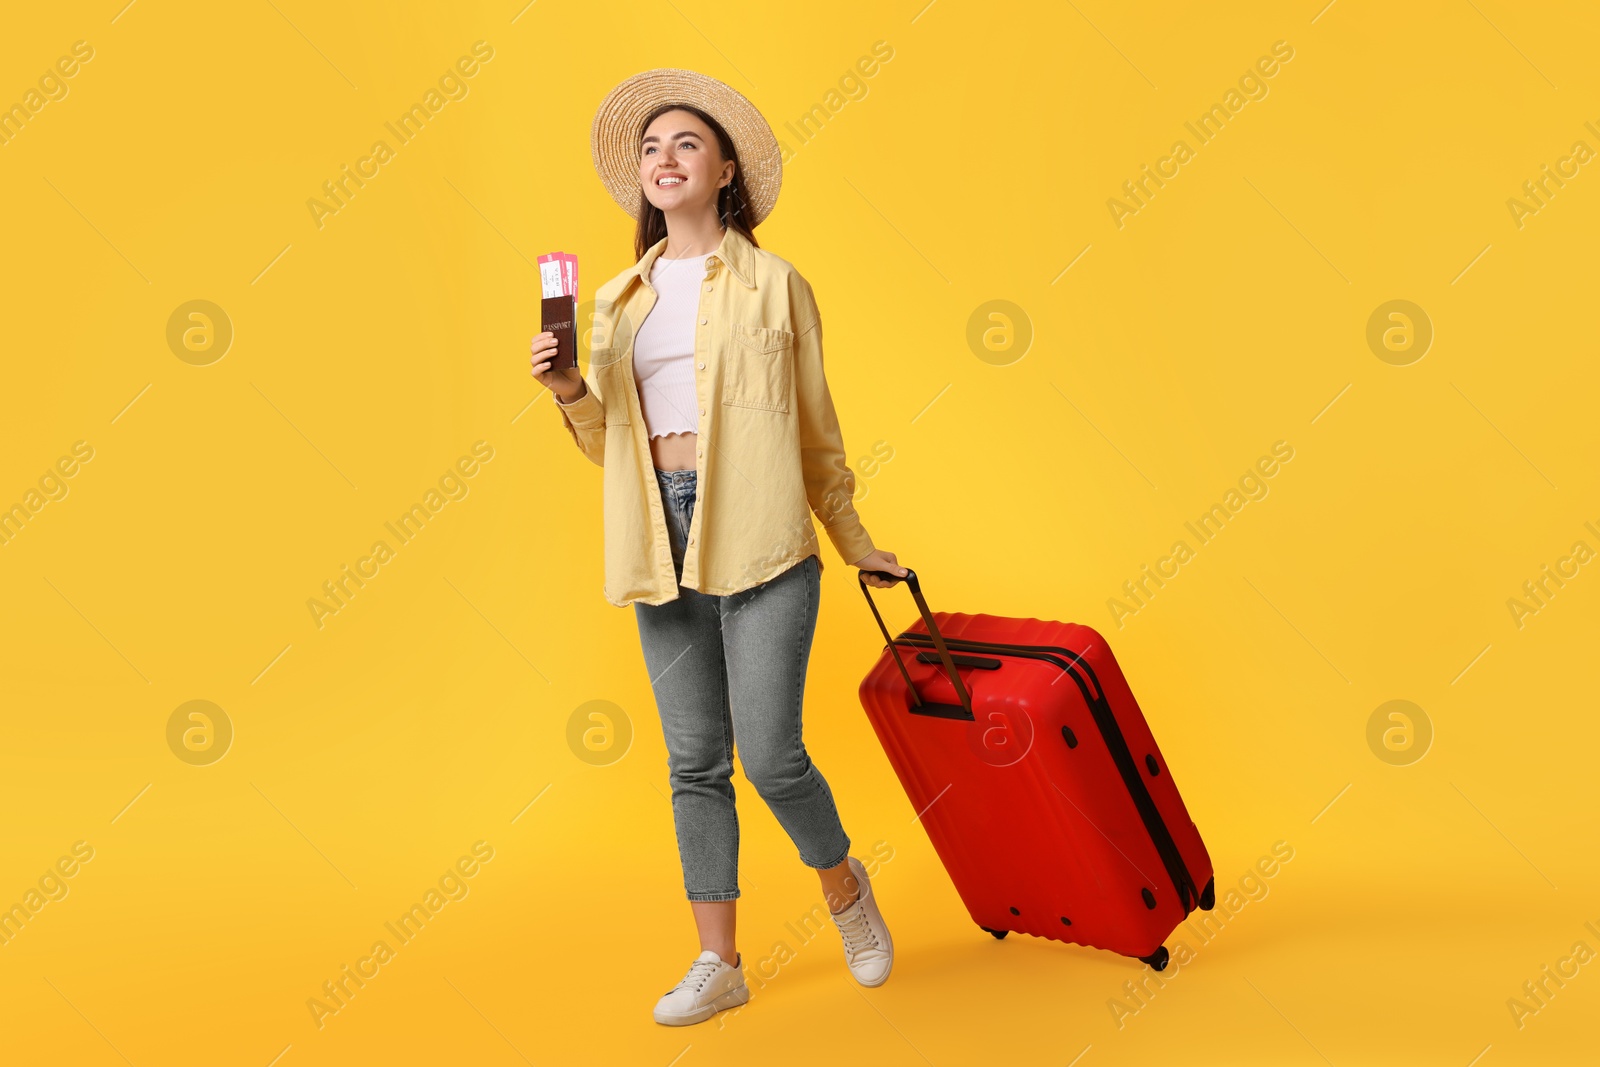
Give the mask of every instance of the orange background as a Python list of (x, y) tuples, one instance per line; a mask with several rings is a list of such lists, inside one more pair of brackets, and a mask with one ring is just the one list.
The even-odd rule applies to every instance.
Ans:
[[(4, 720), (0, 905), (40, 903), (0, 949), (8, 1061), (87, 1064), (600, 1063), (981, 1063), (1546, 1064), (1590, 1061), (1600, 977), (1583, 964), (1520, 1027), (1507, 1001), (1599, 935), (1593, 655), (1600, 581), (1587, 560), (1520, 620), (1508, 604), (1600, 527), (1592, 268), (1600, 185), (1587, 161), (1532, 215), (1507, 205), (1600, 127), (1593, 12), (1580, 4), (1200, 5), (725, 4), (171, 5), (114, 1), (13, 12), (0, 39), (0, 103), (40, 101), (0, 148), (7, 237), (0, 506), (28, 509), (0, 546)], [(797, 936), (821, 889), (743, 777), (741, 947), (752, 964), (750, 1005), (695, 1028), (664, 1029), (648, 1013), (698, 949), (678, 870), (662, 743), (632, 615), (602, 600), (600, 481), (527, 371), (541, 252), (576, 252), (586, 293), (631, 262), (629, 223), (593, 176), (587, 139), (594, 106), (624, 76), (666, 64), (722, 77), (761, 107), (790, 149), (779, 207), (756, 236), (811, 280), (827, 323), (827, 367), (872, 537), (918, 571), (934, 609), (1085, 621), (1110, 637), (1238, 909), (1209, 942), (1178, 929), (1194, 955), (1139, 1003), (1124, 988), (1148, 973), (1135, 960), (1018, 935), (996, 942), (968, 919), (861, 711), (855, 690), (882, 645), (852, 573), (831, 554), (807, 690), (807, 742), (874, 877), (898, 950), (893, 979), (872, 991), (852, 984), (834, 931)], [(1282, 440), (1294, 453), (1274, 474), (1119, 628), (1109, 605)], [(338, 211), (319, 220), (308, 206), (481, 41), (491, 50)], [(433, 889), (439, 912), (321, 1026), (308, 1005)], [(1278, 43), (1293, 49), (1208, 143), (1188, 131)], [(320, 627), (306, 604), (384, 539), (394, 552)], [(1119, 226), (1109, 202), (1182, 139), (1192, 155)], [(409, 542), (385, 528), (433, 490), (437, 509)], [(615, 730), (598, 754), (580, 740), (597, 705)], [(900, 589), (875, 594), (896, 628), (914, 616)], [(816, 105), (828, 119), (803, 143), (785, 128)], [(94, 53), (56, 83), (46, 75), (81, 40)], [(867, 78), (847, 77), (879, 41), (893, 51)], [(1279, 841), (1293, 858), (1252, 876)], [(210, 324), (184, 338), (197, 299)]]

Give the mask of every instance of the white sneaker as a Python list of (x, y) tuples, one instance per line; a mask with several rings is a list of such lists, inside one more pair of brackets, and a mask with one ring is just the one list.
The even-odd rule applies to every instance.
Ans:
[(859, 898), (843, 911), (832, 916), (840, 932), (848, 965), (858, 983), (870, 987), (880, 986), (888, 979), (893, 962), (893, 942), (882, 917), (865, 868), (854, 856), (847, 859), (859, 885)]
[(725, 962), (714, 950), (706, 949), (701, 952), (678, 985), (663, 995), (654, 1008), (653, 1016), (656, 1022), (668, 1025), (686, 1025), (704, 1021), (723, 1009), (744, 1005), (750, 997), (742, 968), (742, 952), (732, 966)]

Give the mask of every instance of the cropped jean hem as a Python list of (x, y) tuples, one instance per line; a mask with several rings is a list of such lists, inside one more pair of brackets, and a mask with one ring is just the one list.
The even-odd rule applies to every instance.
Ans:
[(739, 889), (731, 892), (687, 893), (687, 899), (693, 902), (718, 902), (738, 899), (741, 895)]
[[(846, 845), (838, 858), (831, 862), (819, 865), (805, 864), (819, 870), (830, 869), (843, 863), (848, 859), (850, 846), (848, 839)], [(802, 862), (805, 862), (802, 856)]]

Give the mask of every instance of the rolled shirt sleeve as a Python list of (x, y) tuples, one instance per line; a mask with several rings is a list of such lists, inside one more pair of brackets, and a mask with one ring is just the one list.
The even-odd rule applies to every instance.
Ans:
[(855, 478), (846, 458), (841, 429), (824, 372), (820, 315), (810, 285), (796, 274), (792, 298), (794, 302), (792, 321), (796, 322), (795, 383), (802, 473), (809, 505), (845, 563), (852, 564), (874, 551), (874, 546), (853, 505)]
[(552, 394), (556, 409), (560, 412), (565, 426), (584, 455), (597, 465), (604, 466), (606, 430), (604, 407), (593, 387), (586, 379), (586, 389), (583, 396), (570, 405), (563, 404), (557, 395)]

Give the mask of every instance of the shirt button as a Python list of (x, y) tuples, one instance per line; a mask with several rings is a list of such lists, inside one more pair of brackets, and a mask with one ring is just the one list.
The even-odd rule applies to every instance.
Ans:
[(713, 292), (713, 287), (708, 284), (705, 288), (705, 292)]
[(703, 361), (698, 364), (699, 369), (703, 369), (705, 368), (705, 364)]
[(703, 417), (706, 413), (706, 409), (702, 408), (701, 410), (700, 408), (700, 413)]
[(704, 318), (700, 319), (700, 324), (704, 325), (708, 323), (708, 319)]

